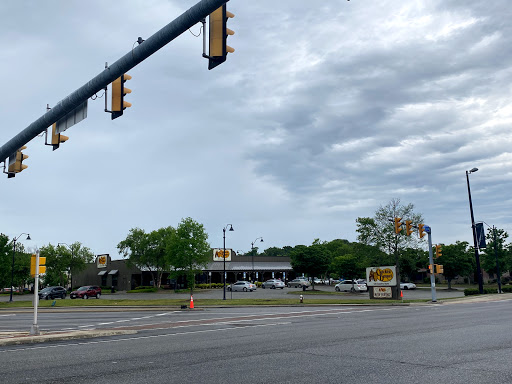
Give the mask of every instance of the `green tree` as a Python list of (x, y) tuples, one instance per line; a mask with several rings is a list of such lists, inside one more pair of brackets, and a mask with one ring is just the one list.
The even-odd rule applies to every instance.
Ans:
[(195, 284), (195, 275), (201, 272), (211, 259), (210, 249), (210, 245), (207, 240), (208, 236), (204, 229), (203, 225), (189, 217), (182, 220), (172, 235), (167, 238), (167, 253), (169, 256), (169, 263), (172, 268), (172, 275), (175, 277), (182, 275), (186, 276), (187, 282), (192, 294)]
[(5, 234), (0, 234), (0, 287), (9, 287), (11, 284), (11, 272), (13, 272), (13, 283), (14, 287), (20, 288), (29, 283), (33, 280), (30, 275), (30, 254), (26, 253), (25, 250), (24, 245), (18, 241), (16, 244), (16, 251), (14, 257), (14, 268), (12, 268), (13, 252), (13, 243)]
[(311, 246), (297, 245), (290, 253), (291, 265), (295, 272), (300, 273), (304, 273), (312, 278), (313, 290), (314, 288), (314, 281), (313, 277), (318, 276), (323, 276), (328, 271), (330, 264), (330, 254), (326, 246), (317, 239), (316, 238)]
[(169, 269), (168, 258), (166, 251), (166, 245), (168, 237), (172, 235), (174, 229), (171, 226), (147, 233), (143, 230), (139, 228), (131, 228), (126, 238), (117, 245), (119, 252), (126, 259), (129, 265), (135, 266), (140, 269), (145, 269), (150, 271), (155, 286), (160, 287), (163, 273)]
[(7, 287), (11, 284), (11, 275), (12, 253), (12, 245), (9, 245), (9, 237), (3, 234), (0, 234), (0, 288)]
[[(510, 249), (506, 244), (506, 240), (509, 236), (505, 230), (501, 229), (496, 229), (496, 235), (495, 237), (493, 228), (488, 228), (486, 236), (486, 249), (481, 255), (481, 265), (484, 270), (491, 274), (497, 275), (496, 256), (497, 252), (500, 269), (500, 273), (502, 274), (506, 271), (510, 271), (511, 265)], [(495, 252), (495, 244), (496, 246), (496, 254)]]
[(346, 279), (356, 279), (361, 277), (365, 275), (365, 267), (361, 260), (356, 256), (352, 254), (344, 254), (346, 255), (336, 256), (331, 263), (331, 270), (336, 271), (340, 276)]
[(442, 256), (436, 259), (435, 260), (435, 264), (439, 264), (443, 265), (443, 274), (448, 281), (448, 289), (451, 289), (451, 281), (459, 276), (470, 276), (474, 270), (475, 263), (472, 250), (466, 241), (462, 242), (458, 241), (454, 244), (442, 246)]

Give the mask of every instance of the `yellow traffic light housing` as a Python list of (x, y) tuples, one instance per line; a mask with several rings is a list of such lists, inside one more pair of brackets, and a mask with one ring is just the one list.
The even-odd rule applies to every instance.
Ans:
[(397, 217), (395, 217), (394, 220), (394, 226), (395, 232), (397, 235), (401, 233), (402, 229), (402, 227), (401, 218)]
[(436, 258), (438, 258), (442, 256), (442, 249), (441, 245), (436, 245)]
[(10, 178), (15, 177), (16, 173), (18, 173), (29, 167), (27, 165), (23, 164), (23, 161), (29, 157), (29, 156), (22, 153), (21, 151), (26, 149), (28, 147), (24, 146), (23, 146), (18, 150), (13, 155), (9, 156), (8, 174), (8, 178)]
[(57, 124), (55, 122), (52, 126), (52, 130), (51, 145), (53, 146), (53, 150), (55, 150), (58, 148), (59, 148), (60, 143), (62, 143), (68, 140), (70, 138), (66, 136), (56, 132), (56, 128)]
[(233, 18), (234, 14), (226, 10), (226, 4), (224, 4), (209, 15), (209, 57), (208, 55), (209, 62), (208, 69), (210, 70), (224, 62), (226, 59), (227, 53), (233, 53), (235, 50), (231, 47), (227, 45), (227, 39), (228, 35), (234, 35), (234, 31), (228, 28), (227, 27), (227, 22), (229, 18)]
[[(46, 257), (39, 257), (39, 266), (37, 274), (42, 274), (46, 272), (46, 265), (45, 267), (46, 261)], [(37, 268), (36, 261), (37, 256), (33, 254), (31, 258), (31, 267), (30, 272), (32, 277), (35, 277)]]
[(126, 108), (131, 107), (132, 104), (124, 100), (124, 95), (131, 93), (131, 89), (125, 87), (124, 84), (127, 80), (131, 80), (132, 78), (129, 74), (124, 74), (112, 82), (112, 112), (111, 116), (112, 120), (123, 115), (123, 112)]
[(424, 224), (418, 224), (418, 228), (419, 236), (420, 239), (424, 237), (426, 234), (424, 228)]
[(409, 236), (411, 235), (413, 231), (412, 226), (412, 221), (410, 220), (406, 220), (406, 235)]
[(430, 263), (428, 266), (429, 272), (431, 275), (433, 272), (433, 267)]
[(443, 265), (435, 264), (435, 268), (436, 274), (442, 274), (444, 272)]

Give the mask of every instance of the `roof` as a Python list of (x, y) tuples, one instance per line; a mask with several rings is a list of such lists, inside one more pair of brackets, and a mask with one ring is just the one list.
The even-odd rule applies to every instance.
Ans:
[[(292, 271), (293, 269), (289, 262), (254, 262), (254, 271)], [(225, 267), (226, 271), (253, 271), (253, 262), (226, 262)], [(211, 262), (206, 266), (205, 271), (224, 271), (224, 262), (220, 261), (221, 262)]]

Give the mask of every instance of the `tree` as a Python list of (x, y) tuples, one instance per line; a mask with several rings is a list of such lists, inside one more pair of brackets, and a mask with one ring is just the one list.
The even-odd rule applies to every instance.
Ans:
[(148, 234), (143, 230), (139, 228), (134, 228), (130, 229), (129, 233), (125, 240), (121, 241), (117, 246), (119, 252), (127, 260), (129, 265), (133, 265), (140, 269), (148, 269), (153, 278), (154, 286), (161, 287), (161, 279), (164, 272), (169, 269), (168, 261), (169, 257), (166, 253), (166, 245), (168, 237), (170, 237), (175, 229), (169, 226), (152, 232)]
[(361, 261), (358, 257), (351, 254), (344, 254), (346, 255), (336, 256), (331, 263), (331, 269), (337, 272), (341, 277), (348, 278), (353, 280), (364, 275), (365, 273), (365, 267)]
[(192, 295), (195, 284), (195, 275), (202, 272), (202, 270), (210, 260), (211, 256), (210, 251), (210, 245), (207, 241), (208, 237), (203, 225), (189, 217), (182, 220), (172, 235), (168, 237), (166, 247), (169, 258), (168, 262), (173, 268), (172, 276), (185, 275)]
[(327, 272), (330, 265), (330, 254), (325, 245), (318, 240), (320, 239), (316, 239), (311, 246), (298, 245), (290, 252), (291, 264), (292, 268), (298, 273), (305, 273), (312, 278), (313, 290), (314, 288), (314, 276), (322, 276)]
[(443, 274), (448, 281), (448, 289), (451, 289), (451, 282), (455, 277), (470, 275), (474, 270), (474, 254), (468, 246), (467, 242), (462, 242), (458, 241), (454, 244), (442, 246), (442, 256), (435, 260), (435, 264), (439, 264), (443, 265)]
[(13, 244), (6, 235), (0, 233), (0, 287), (9, 287), (11, 284), (11, 272), (13, 272), (13, 283), (14, 287), (20, 287), (30, 282), (31, 281), (30, 270), (30, 255), (26, 253), (23, 244), (16, 242), (16, 251), (14, 257), (14, 269), (12, 268), (13, 248)]
[[(481, 262), (482, 268), (491, 274), (497, 274), (496, 255), (497, 252), (500, 269), (500, 273), (511, 270), (512, 264), (511, 255), (509, 247), (505, 244), (505, 240), (509, 237), (508, 233), (502, 229), (495, 229), (496, 233), (494, 237), (494, 229), (489, 227), (486, 236), (487, 242), (485, 250), (481, 255)], [(496, 245), (496, 254), (495, 251), (495, 244)]]
[[(356, 219), (358, 236), (358, 241), (366, 245), (373, 245), (390, 255), (394, 255), (394, 263), (398, 268), (398, 273), (400, 270), (400, 256), (406, 248), (418, 248), (424, 240), (412, 235), (406, 237), (405, 230), (405, 220), (411, 220), (414, 226), (423, 222), (422, 215), (414, 212), (414, 204), (402, 205), (399, 198), (394, 198), (385, 206), (380, 206), (376, 212), (374, 218), (360, 218)], [(396, 235), (393, 220), (396, 217), (401, 218), (403, 223), (402, 230), (402, 234)]]

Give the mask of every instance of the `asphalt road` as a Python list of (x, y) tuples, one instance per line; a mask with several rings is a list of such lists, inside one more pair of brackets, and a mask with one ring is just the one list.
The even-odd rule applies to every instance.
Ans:
[(498, 302), (380, 307), (351, 306), (316, 308), (211, 308), (199, 311), (151, 311), (143, 313), (127, 313), (97, 317), (98, 313), (91, 313), (87, 321), (98, 325), (106, 320), (127, 320), (115, 326), (136, 329), (138, 334), (88, 340), (76, 340), (42, 344), (1, 347), (2, 371), (0, 381), (7, 383), (121, 383), (125, 384), (155, 382), (178, 383), (235, 383), (240, 382), (263, 383), (342, 383), (361, 382), (409, 384), (413, 382), (486, 383), (508, 382), (511, 376), (512, 340), (510, 321), (512, 314), (512, 300)]

